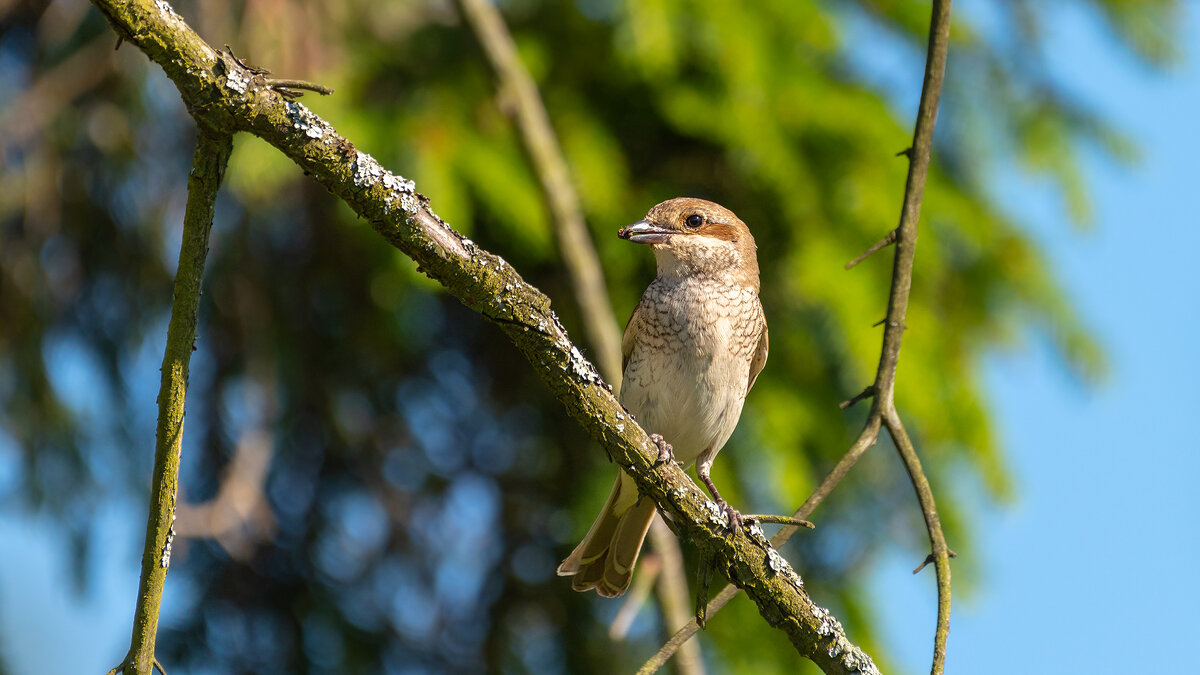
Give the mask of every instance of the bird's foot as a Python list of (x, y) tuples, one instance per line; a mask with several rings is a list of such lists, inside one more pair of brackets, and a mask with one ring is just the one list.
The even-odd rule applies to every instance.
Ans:
[(659, 434), (650, 434), (650, 440), (658, 447), (658, 457), (656, 461), (657, 465), (665, 464), (674, 461), (674, 458), (672, 446)]
[(718, 499), (717, 504), (718, 508), (726, 515), (728, 522), (728, 526), (732, 534), (737, 534), (741, 529), (745, 521), (741, 513), (735, 509), (722, 499)]

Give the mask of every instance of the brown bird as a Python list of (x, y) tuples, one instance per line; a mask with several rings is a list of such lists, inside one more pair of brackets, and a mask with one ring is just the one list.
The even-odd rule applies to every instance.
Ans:
[[(660, 459), (674, 457), (685, 467), (696, 461), (696, 472), (736, 530), (742, 517), (723, 500), (708, 475), (713, 461), (736, 427), (746, 395), (768, 358), (768, 331), (758, 295), (760, 285), (755, 242), (747, 226), (728, 209), (706, 200), (678, 197), (654, 206), (643, 220), (621, 229), (617, 236), (632, 242), (651, 245), (657, 260), (657, 278), (648, 286), (628, 323), (622, 341), (624, 377), (619, 400), (644, 428), (659, 437)], [(616, 597), (627, 589), (644, 539), (656, 511), (653, 501), (640, 498), (635, 482), (622, 470), (601, 512), (582, 541), (556, 571), (561, 576), (574, 576), (572, 587), (580, 592), (594, 588), (601, 596)]]

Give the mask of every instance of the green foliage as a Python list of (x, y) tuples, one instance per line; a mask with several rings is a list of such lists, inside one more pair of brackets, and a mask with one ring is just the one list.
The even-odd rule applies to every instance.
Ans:
[[(275, 533), (242, 549), (199, 540), (179, 554), (171, 579), (188, 578), (196, 594), (160, 637), (163, 661), (230, 670), (374, 672), (406, 666), (514, 672), (614, 672), (638, 665), (664, 635), (652, 611), (634, 626), (630, 644), (613, 650), (604, 630), (616, 604), (574, 594), (551, 571), (587, 526), (612, 481), (612, 468), (549, 398), (494, 329), (438, 293), (434, 285), (263, 142), (238, 137), (218, 212), (189, 399), (182, 491), (191, 502), (212, 497), (237, 444), (252, 430), (271, 437), (275, 456), (265, 488)], [(759, 243), (772, 355), (713, 474), (733, 503), (747, 511), (791, 512), (848, 446), (864, 412), (836, 407), (869, 382), (876, 364), (891, 267), (887, 250), (847, 273), (841, 266), (884, 234), (898, 219), (912, 111), (892, 104), (917, 98), (880, 80), (863, 53), (902, 61), (918, 88), (929, 3), (909, 1), (727, 3), (695, 0), (513, 1), (502, 6), (560, 138), (622, 320), (654, 273), (651, 256), (613, 236), (658, 201), (683, 194), (714, 199), (743, 216)], [(152, 407), (191, 145), (188, 120), (169, 84), (126, 46), (114, 62), (22, 120), (1, 114), (0, 219), (0, 440), (17, 448), (22, 479), (6, 501), (49, 508), (80, 543), (95, 536), (69, 515), (144, 487), (153, 443)], [(1075, 217), (1086, 222), (1088, 201), (1075, 158), (1084, 143), (1130, 158), (1131, 144), (1047, 77), (1036, 56), (1042, 3), (994, 2), (1001, 28), (958, 14), (935, 159), (929, 180), (896, 397), (938, 494), (960, 582), (974, 574), (969, 520), (950, 485), (965, 478), (999, 501), (1015, 494), (978, 380), (979, 357), (1036, 330), (1086, 379), (1103, 374), (1103, 360), (1030, 240), (985, 187), (996, 161), (1013, 161), (1056, 182)], [(506, 259), (552, 297), (572, 336), (581, 337), (540, 190), (473, 36), (440, 2), (301, 2), (235, 12), (221, 4), (179, 2), (176, 8), (209, 39), (283, 75), (322, 81), (338, 93), (304, 101), (391, 169), (413, 178), (447, 222)], [(926, 544), (911, 488), (882, 443), (814, 516), (819, 528), (786, 549), (815, 597), (845, 619), (853, 637), (886, 663), (871, 629), (872, 608), (889, 598), (866, 597), (862, 578), (879, 552), (897, 544), (923, 558)], [(60, 13), (22, 6), (3, 20), (4, 85), (53, 79), (56, 65), (113, 37), (95, 12)], [(715, 671), (794, 672), (796, 656), (742, 598), (714, 619), (702, 643)], [(1138, 58), (1161, 64), (1175, 54), (1171, 26), (1178, 2), (1088, 2)], [(0, 92), (15, 101), (36, 88)]]

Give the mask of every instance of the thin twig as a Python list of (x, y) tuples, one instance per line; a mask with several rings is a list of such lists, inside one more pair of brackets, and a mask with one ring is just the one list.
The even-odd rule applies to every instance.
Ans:
[(885, 247), (894, 244), (897, 238), (897, 230), (893, 229), (883, 238), (874, 244), (860, 255), (844, 265), (844, 270), (850, 270), (871, 255)]
[(839, 408), (844, 410), (863, 400), (874, 396), (875, 392), (874, 385), (867, 385), (860, 393), (849, 399), (839, 404)]
[(885, 418), (885, 425), (900, 455), (914, 487), (930, 538), (938, 592), (934, 655), (931, 673), (937, 675), (943, 672), (945, 656), (945, 645), (948, 638), (951, 590), (950, 585), (949, 552), (936, 508), (932, 490), (913, 445), (894, 407)]
[(743, 515), (743, 519), (748, 522), (780, 524), (802, 527), (809, 529), (815, 529), (816, 526), (810, 521), (799, 518), (779, 515), (759, 514), (750, 514), (748, 515)]
[[(926, 566), (936, 561), (936, 558), (933, 553), (929, 553), (925, 558), (920, 565), (915, 568), (911, 573), (915, 575), (922, 571)], [(956, 552), (948, 548), (947, 551), (948, 556), (953, 559), (958, 557)]]
[(225, 50), (228, 54), (238, 65), (255, 74), (260, 75), (266, 75), (270, 74), (270, 71), (264, 68), (253, 66), (243, 59), (237, 56), (232, 48), (229, 44), (225, 44)]
[(187, 384), (190, 361), (196, 337), (201, 284), (213, 219), (215, 200), (232, 147), (232, 136), (216, 134), (200, 128), (189, 181), (182, 242), (162, 369), (152, 489), (139, 588), (130, 649), (120, 668), (125, 672), (149, 675), (157, 663), (154, 652), (161, 600), (170, 558), (174, 523)]
[(265, 83), (270, 87), (277, 90), (282, 89), (296, 89), (313, 91), (325, 95), (329, 95), (334, 93), (334, 89), (320, 84), (302, 80), (294, 79), (286, 79), (266, 78)]

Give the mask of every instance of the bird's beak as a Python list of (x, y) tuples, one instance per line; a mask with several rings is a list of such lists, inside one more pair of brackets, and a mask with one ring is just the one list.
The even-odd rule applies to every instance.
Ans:
[(656, 244), (665, 242), (675, 231), (651, 225), (646, 220), (642, 220), (620, 229), (618, 233), (619, 237), (635, 243), (648, 244)]

